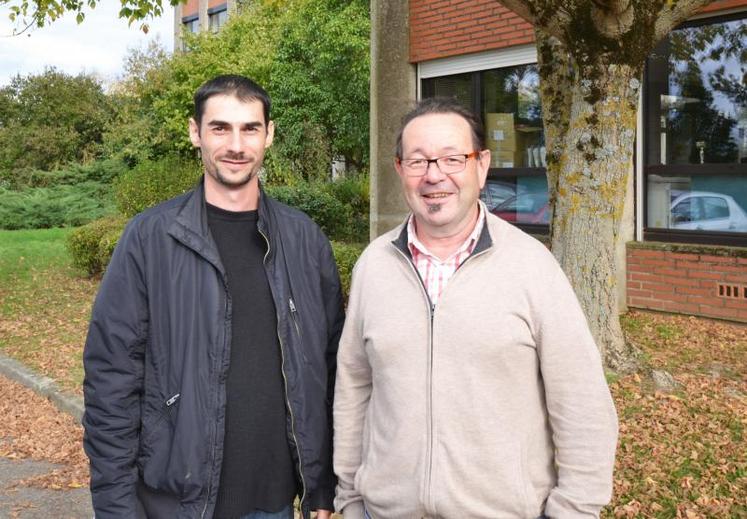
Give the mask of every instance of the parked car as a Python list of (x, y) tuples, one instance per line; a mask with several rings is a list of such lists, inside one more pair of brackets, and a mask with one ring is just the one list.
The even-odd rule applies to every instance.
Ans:
[(516, 184), (500, 180), (488, 179), (480, 194), (480, 198), (486, 205), (488, 210), (492, 210), (506, 200), (523, 190), (519, 187), (518, 190)]
[(747, 232), (747, 214), (732, 196), (721, 193), (700, 191), (691, 191), (679, 195), (671, 202), (671, 210), (670, 227), (675, 229), (724, 231), (729, 232)]
[(528, 193), (520, 193), (509, 198), (494, 208), (491, 212), (496, 215), (509, 222), (515, 223), (536, 224), (545, 224), (549, 223), (549, 213), (548, 194), (545, 192), (532, 192)]

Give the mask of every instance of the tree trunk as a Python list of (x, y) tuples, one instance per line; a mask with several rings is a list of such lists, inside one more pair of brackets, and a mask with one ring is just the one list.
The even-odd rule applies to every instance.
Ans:
[(616, 250), (628, 179), (632, 171), (632, 160), (635, 138), (638, 97), (640, 86), (639, 69), (621, 64), (586, 64), (583, 71), (579, 71), (561, 43), (537, 30), (540, 63), (541, 91), (548, 155), (548, 184), (553, 210), (551, 224), (551, 248), (576, 291), (606, 365), (616, 370), (627, 371), (634, 368), (635, 351), (625, 343), (620, 324), (617, 294)]

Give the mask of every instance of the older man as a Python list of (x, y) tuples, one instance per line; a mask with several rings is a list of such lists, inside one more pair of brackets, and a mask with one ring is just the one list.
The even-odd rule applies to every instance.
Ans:
[(617, 431), (616, 416), (597, 350), (583, 314), (565, 275), (544, 245), (489, 213), (478, 198), (491, 162), (480, 121), (452, 100), (428, 99), (406, 116), (397, 140), (396, 167), (411, 214), (405, 223), (371, 243), (355, 267), (347, 320), (339, 348), (334, 411), (334, 464), (339, 480), (335, 505), (347, 518), (478, 518), (595, 517), (610, 498)]

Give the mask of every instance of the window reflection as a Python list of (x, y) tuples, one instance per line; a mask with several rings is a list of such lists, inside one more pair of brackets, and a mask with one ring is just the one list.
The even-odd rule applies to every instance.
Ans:
[(674, 165), (678, 164), (747, 163), (747, 141), (745, 135), (747, 124), (747, 92), (745, 82), (745, 40), (747, 36), (747, 22), (743, 19), (707, 25), (685, 28), (674, 31), (666, 41), (659, 45), (648, 61), (649, 112), (647, 116), (650, 131), (648, 146), (648, 164)]

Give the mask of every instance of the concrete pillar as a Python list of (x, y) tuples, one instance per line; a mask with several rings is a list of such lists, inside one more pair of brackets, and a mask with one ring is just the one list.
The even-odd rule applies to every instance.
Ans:
[(178, 3), (174, 7), (173, 38), (174, 43), (173, 50), (174, 52), (178, 52), (182, 50), (182, 34), (183, 26), (182, 22), (183, 10), (183, 3)]
[(371, 0), (371, 70), (370, 93), (370, 170), (371, 194), (370, 237), (375, 238), (402, 222), (408, 210), (401, 192), (400, 182), (393, 165), (396, 136), (402, 118), (414, 105), (416, 98), (416, 67), (409, 63), (409, 2), (405, 0)]
[(208, 3), (208, 0), (199, 0), (198, 5), (198, 10), (199, 24), (200, 32), (209, 31)]
[(620, 313), (627, 312), (627, 286), (626, 243), (635, 239), (635, 170), (632, 162), (631, 162), (627, 185), (623, 211), (616, 251), (616, 274), (618, 304)]

